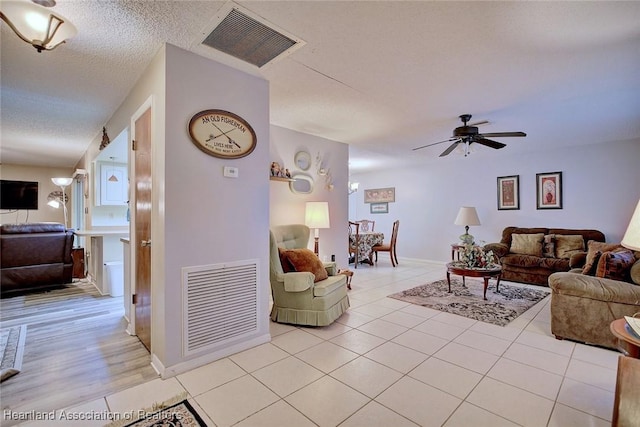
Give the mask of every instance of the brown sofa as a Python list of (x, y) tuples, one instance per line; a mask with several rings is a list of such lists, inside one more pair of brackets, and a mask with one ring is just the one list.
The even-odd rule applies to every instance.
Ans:
[(26, 224), (8, 224), (0, 225), (0, 272), (1, 294), (5, 296), (20, 291), (38, 289), (61, 285), (72, 282), (73, 261), (71, 253), (74, 236), (73, 231), (65, 228), (63, 224), (55, 223), (28, 223)]
[(552, 274), (549, 278), (549, 285), (552, 291), (551, 307), (551, 332), (559, 339), (565, 338), (586, 343), (598, 345), (613, 349), (617, 349), (617, 340), (610, 330), (610, 323), (614, 320), (640, 312), (640, 252), (635, 252), (635, 262), (623, 280), (616, 280), (583, 274), (581, 269), (573, 269), (569, 272), (560, 272)]
[[(586, 256), (587, 244), (589, 240), (604, 242), (605, 238), (604, 234), (597, 230), (538, 228), (524, 228), (509, 226), (504, 229), (500, 243), (490, 243), (484, 246), (484, 250), (491, 250), (498, 258), (503, 270), (501, 279), (510, 281), (547, 286), (548, 277), (553, 273), (569, 271), (573, 266)], [(543, 235), (542, 252), (534, 255), (519, 253), (515, 253), (515, 249), (512, 244), (514, 234), (525, 235)], [(571, 235), (580, 235), (583, 239), (583, 249), (574, 251), (569, 255), (556, 253), (554, 239), (556, 235), (564, 236)]]

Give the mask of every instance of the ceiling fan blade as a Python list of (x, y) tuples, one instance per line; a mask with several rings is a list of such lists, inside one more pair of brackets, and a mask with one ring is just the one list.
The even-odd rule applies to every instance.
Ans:
[(477, 126), (487, 124), (490, 122), (487, 120), (481, 120), (483, 121), (479, 121), (472, 123), (468, 124), (468, 126)]
[(498, 149), (502, 148), (506, 146), (506, 144), (484, 138), (477, 138), (472, 141), (491, 148)]
[(418, 147), (412, 149), (412, 151), (420, 150), (421, 149), (436, 145), (447, 142), (460, 140), (458, 139), (460, 138), (449, 138), (449, 139), (433, 143)]
[(484, 137), (526, 137), (526, 133), (522, 132), (500, 132), (496, 133), (486, 133), (480, 134), (477, 136)]
[(451, 145), (442, 153), (441, 153), (439, 157), (443, 157), (451, 153), (457, 146), (462, 140), (458, 140)]

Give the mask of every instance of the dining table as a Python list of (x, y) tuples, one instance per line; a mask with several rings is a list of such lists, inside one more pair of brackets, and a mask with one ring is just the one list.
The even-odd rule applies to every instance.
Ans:
[[(384, 243), (384, 233), (378, 232), (360, 232), (358, 235), (358, 256), (357, 258), (360, 263), (367, 263), (373, 266), (373, 247)], [(356, 235), (352, 233), (349, 237), (351, 247), (355, 244)]]

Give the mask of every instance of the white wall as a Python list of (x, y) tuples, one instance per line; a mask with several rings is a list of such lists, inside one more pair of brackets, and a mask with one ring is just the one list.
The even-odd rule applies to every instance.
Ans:
[[(269, 186), (269, 86), (266, 80), (252, 76), (173, 46), (166, 45), (166, 114), (164, 120), (165, 141), (163, 159), (153, 163), (162, 193), (158, 206), (161, 211), (160, 225), (164, 232), (160, 244), (164, 253), (162, 266), (154, 265), (154, 272), (159, 272), (163, 279), (165, 305), (156, 313), (163, 318), (165, 338), (162, 361), (167, 367), (184, 361), (182, 354), (181, 268), (186, 267), (254, 259), (259, 259), (258, 317), (260, 329), (255, 336), (268, 336), (269, 280), (268, 268)], [(226, 160), (210, 156), (197, 148), (189, 138), (188, 123), (193, 115), (206, 109), (220, 109), (232, 112), (245, 119), (253, 128), (257, 136), (257, 146), (251, 154), (240, 159)], [(239, 172), (239, 178), (223, 178), (223, 166), (235, 166)], [(157, 251), (156, 236), (152, 236), (153, 246)]]
[[(283, 167), (289, 169), (292, 174), (301, 173), (311, 176), (314, 181), (314, 188), (312, 194), (296, 194), (291, 191), (288, 182), (270, 181), (270, 225), (304, 224), (305, 201), (327, 201), (330, 209), (330, 229), (319, 229), (319, 254), (321, 259), (335, 255), (339, 266), (345, 269), (348, 265), (347, 241), (348, 237), (348, 210), (347, 191), (348, 169), (348, 146), (345, 144), (297, 132), (277, 126), (271, 126), (271, 141), (269, 163), (265, 162), (262, 171), (267, 177), (269, 173), (269, 165), (271, 161), (277, 162)], [(294, 160), (295, 154), (300, 151), (305, 151), (311, 154), (312, 164), (309, 170), (303, 171), (296, 167)], [(316, 159), (319, 153), (322, 160), (323, 167), (329, 170), (334, 189), (328, 189), (326, 177), (318, 174), (318, 163)], [(312, 230), (308, 248), (313, 249), (313, 230)]]
[[(513, 154), (488, 151), (464, 158), (452, 154), (447, 157), (426, 161), (424, 167), (388, 170), (352, 176), (350, 180), (360, 182), (360, 190), (349, 197), (349, 218), (354, 219), (372, 218), (376, 220), (376, 231), (391, 230), (392, 221), (399, 218), (398, 257), (445, 261), (450, 258), (450, 244), (456, 241), (465, 228), (453, 224), (460, 206), (476, 206), (482, 226), (470, 227), (470, 233), (476, 237), (476, 241), (498, 242), (505, 226), (575, 228), (588, 228), (601, 230), (610, 242), (620, 242), (640, 195), (640, 140), (627, 142), (600, 144), (548, 151)], [(536, 173), (563, 172), (563, 210), (536, 210)], [(497, 176), (520, 175), (520, 210), (508, 211), (497, 211)], [(369, 214), (369, 206), (363, 202), (363, 189), (396, 187), (396, 203), (389, 203), (389, 214)]]
[[(168, 374), (196, 366), (189, 361), (204, 356), (183, 357), (182, 352), (182, 321), (181, 268), (252, 259), (259, 259), (258, 318), (263, 319), (256, 337), (268, 337), (269, 276), (268, 272), (269, 184), (268, 176), (269, 128), (269, 87), (266, 81), (170, 45), (165, 45), (157, 54), (106, 126), (109, 133), (116, 135), (128, 127), (132, 116), (150, 98), (152, 103), (152, 216), (151, 220), (152, 260), (152, 356)], [(258, 143), (253, 153), (241, 159), (225, 160), (204, 154), (190, 141), (187, 124), (193, 115), (205, 109), (223, 109), (242, 116), (253, 128), (257, 135)], [(89, 149), (77, 167), (88, 168), (99, 153), (101, 134), (95, 137)], [(239, 170), (239, 179), (223, 178), (223, 166), (236, 166)], [(131, 227), (135, 227), (133, 214)]]
[[(38, 210), (0, 211), (0, 223), (4, 224), (15, 223), (53, 222), (64, 223), (64, 216), (62, 207), (57, 209), (47, 205), (49, 192), (61, 190), (51, 182), (51, 178), (56, 177), (71, 177), (75, 169), (63, 168), (52, 168), (20, 165), (2, 164), (0, 167), (0, 175), (1, 179), (10, 180), (33, 181), (38, 182)], [(71, 186), (64, 189), (69, 199), (67, 204), (68, 212), (68, 224), (71, 225), (72, 191)]]

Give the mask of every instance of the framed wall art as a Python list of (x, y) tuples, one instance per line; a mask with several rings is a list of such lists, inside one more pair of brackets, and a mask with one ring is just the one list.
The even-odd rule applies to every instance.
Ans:
[(375, 203), (370, 203), (370, 213), (373, 214), (385, 214), (389, 212), (388, 207), (388, 203), (386, 202), (377, 202)]
[(562, 187), (562, 172), (551, 172), (547, 173), (540, 173), (536, 174), (536, 191), (537, 209), (562, 209), (562, 200), (563, 196)]
[(505, 176), (497, 178), (497, 202), (498, 210), (520, 210), (519, 189), (519, 175), (515, 175), (513, 176)]
[(395, 202), (395, 187), (390, 188), (370, 189), (364, 190), (364, 202), (367, 203)]

